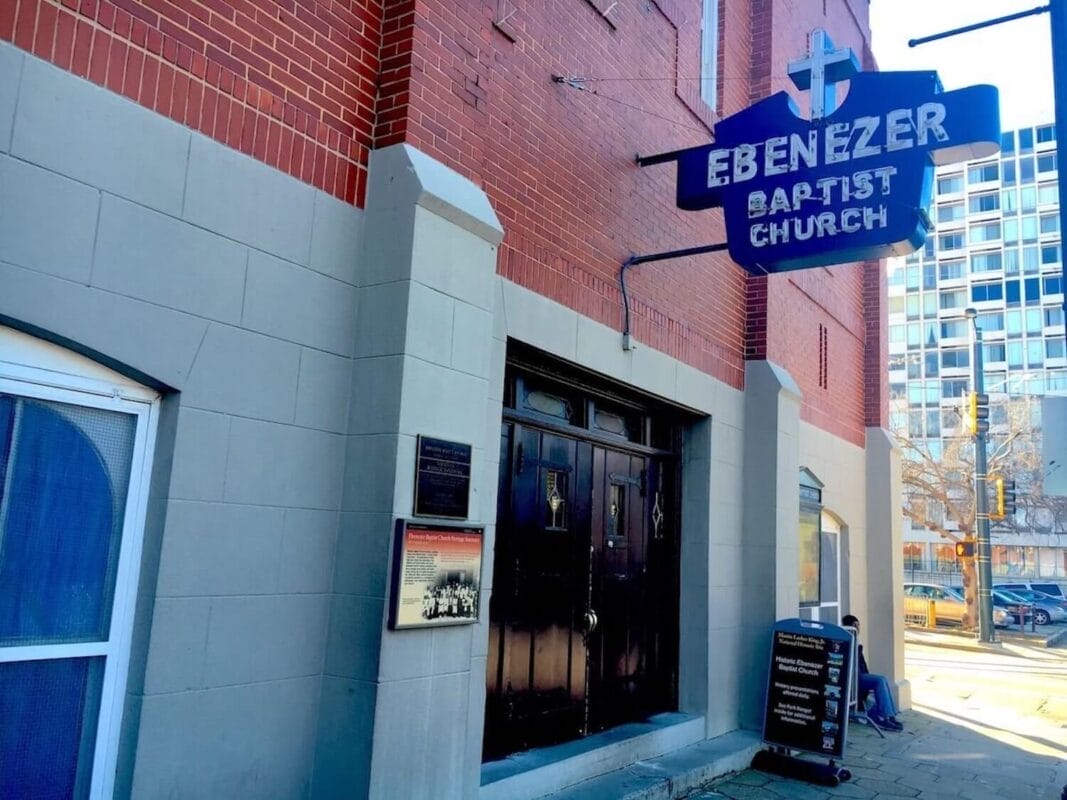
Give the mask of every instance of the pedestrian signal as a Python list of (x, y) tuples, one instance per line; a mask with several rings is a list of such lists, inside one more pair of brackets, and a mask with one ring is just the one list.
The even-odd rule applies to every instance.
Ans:
[(955, 544), (955, 550), (957, 558), (973, 558), (975, 554), (975, 541), (960, 541)]

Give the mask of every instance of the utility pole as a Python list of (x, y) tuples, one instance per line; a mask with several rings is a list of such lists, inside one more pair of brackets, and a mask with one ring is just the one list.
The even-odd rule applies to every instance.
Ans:
[(973, 396), (969, 399), (971, 412), (970, 422), (975, 445), (974, 489), (975, 493), (975, 526), (977, 550), (979, 616), (979, 642), (992, 643), (996, 641), (995, 629), (992, 616), (992, 582), (990, 528), (987, 487), (988, 458), (987, 453), (987, 439), (988, 421), (982, 418), (980, 408), (985, 407), (988, 416), (988, 400), (984, 392), (984, 371), (982, 330), (976, 323), (977, 311), (973, 308), (966, 308), (965, 315), (971, 322), (974, 333), (972, 363), (972, 376)]

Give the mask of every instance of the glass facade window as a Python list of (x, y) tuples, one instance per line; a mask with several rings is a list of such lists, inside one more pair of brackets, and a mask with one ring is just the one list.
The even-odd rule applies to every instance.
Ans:
[(993, 251), (980, 252), (972, 254), (970, 259), (972, 273), (976, 273), (1000, 270), (1003, 265), (1003, 255), (1001, 250)]
[(1057, 171), (1057, 154), (1054, 152), (1037, 156), (1037, 169), (1038, 173), (1047, 173)]
[(1026, 345), (1027, 359), (1027, 366), (1030, 368), (1041, 367), (1044, 362), (1044, 349), (1042, 340), (1037, 339), (1027, 341)]
[(999, 164), (995, 162), (973, 166), (968, 169), (968, 182), (972, 184), (996, 181), (999, 179)]
[(1035, 273), (1039, 271), (1038, 251), (1036, 247), (1024, 247), (1022, 253), (1023, 272), (1029, 274)]
[(1054, 183), (1039, 184), (1038, 191), (1038, 201), (1040, 205), (1053, 205), (1058, 203), (1058, 186)]
[(981, 302), (1003, 300), (1004, 296), (1004, 287), (1002, 283), (996, 282), (997, 283), (973, 284), (971, 289), (972, 302)]
[(962, 193), (964, 186), (962, 173), (953, 175), (942, 176), (937, 179), (937, 194), (951, 194)]
[(966, 290), (961, 289), (956, 290), (944, 290), (940, 293), (939, 302), (941, 309), (949, 309), (962, 308), (966, 306), (967, 300)]
[(954, 338), (965, 338), (970, 334), (966, 320), (954, 320), (941, 322), (941, 339)]
[(1018, 243), (1019, 239), (1019, 223), (1017, 219), (1006, 219), (1003, 223), (1003, 240), (1006, 245), (1014, 245)]
[(951, 233), (949, 234), (943, 234), (938, 237), (938, 249), (942, 251), (962, 249), (964, 246), (964, 237), (963, 233)]
[(1005, 274), (1011, 275), (1019, 273), (1020, 267), (1020, 258), (1018, 249), (1014, 248), (1004, 249), (1003, 257)]
[(970, 196), (968, 203), (968, 209), (971, 214), (992, 212), (1000, 209), (1000, 196), (996, 191), (982, 194)]
[(1055, 141), (1055, 125), (1051, 124), (1047, 125), (1039, 126), (1036, 129), (1036, 141), (1039, 143), (1047, 143)]
[[(972, 225), (969, 230), (969, 243), (976, 244), (1001, 240), (1001, 223), (999, 221)], [(1035, 225), (1035, 240), (1036, 238), (1036, 223)]]
[(1009, 338), (1014, 337), (1018, 337), (1022, 335), (1022, 315), (1021, 311), (1015, 310), (1009, 310), (1005, 312), (1006, 327), (1006, 331)]
[(1027, 186), (1020, 189), (1020, 209), (1022, 213), (1032, 212), (1036, 210), (1038, 193), (1037, 192), (1037, 187), (1033, 186)]
[(889, 325), (889, 342), (892, 344), (903, 344), (905, 341), (905, 325)]
[(932, 378), (939, 376), (939, 361), (938, 354), (935, 350), (934, 352), (928, 352), (924, 354), (924, 365), (925, 377)]
[(938, 296), (936, 292), (932, 291), (928, 291), (923, 294), (923, 317), (936, 317), (938, 309)]
[(1061, 305), (1044, 309), (1044, 324), (1048, 327), (1064, 326), (1064, 311)]
[(920, 315), (920, 300), (919, 295), (915, 294), (907, 295), (906, 302), (906, 315), (908, 319), (918, 319)]
[(1019, 159), (1019, 184), (1024, 187), (1035, 182), (1035, 165), (1033, 156), (1026, 156)]
[(1041, 265), (1054, 265), (1061, 263), (1061, 247), (1058, 243), (1053, 245), (1045, 245), (1041, 247)]
[(922, 288), (925, 290), (936, 290), (937, 286), (937, 268), (936, 264), (925, 264), (922, 268)]
[(942, 396), (946, 398), (959, 398), (964, 396), (968, 390), (968, 379), (944, 379), (941, 383)]
[(1010, 280), (1005, 282), (1005, 300), (1008, 305), (1017, 305), (1021, 303), (1020, 284), (1019, 280)]
[(1041, 309), (1035, 308), (1033, 309), (1027, 309), (1025, 313), (1025, 319), (1026, 333), (1031, 336), (1037, 336), (1041, 334), (1043, 329), (1043, 315)]
[(918, 266), (910, 266), (905, 268), (905, 286), (907, 290), (919, 289), (920, 281), (920, 272)]
[(969, 368), (970, 364), (970, 351), (966, 348), (954, 348), (942, 350), (942, 367), (946, 369), (959, 368)]
[(1032, 304), (1040, 300), (1040, 280), (1037, 278), (1029, 278), (1024, 280), (1024, 296), (1027, 304)]
[(1017, 180), (1016, 169), (1014, 160), (1005, 160), (1002, 164), (1002, 185), (1007, 186), (1014, 186)]
[(1060, 229), (1059, 224), (1059, 213), (1047, 213), (1040, 215), (1039, 228), (1041, 234), (1045, 234), (1058, 233)]
[(1023, 244), (1030, 244), (1035, 243), (1038, 239), (1038, 219), (1033, 215), (1022, 216), (1020, 221), (1021, 225), (1021, 236)]
[(1046, 348), (1046, 357), (1049, 359), (1061, 359), (1065, 357), (1065, 341), (1064, 337), (1053, 337), (1045, 340)]
[(1033, 129), (1029, 128), (1025, 128), (1018, 131), (1018, 150), (1022, 153), (1033, 151), (1034, 141)]
[(1001, 193), (1001, 210), (1004, 215), (1016, 213), (1018, 209), (1018, 194), (1016, 189), (1004, 189)]
[(960, 260), (941, 262), (939, 265), (939, 275), (941, 280), (949, 280), (962, 278), (966, 273), (964, 261)]
[(1005, 344), (1001, 343), (993, 343), (983, 345), (984, 362), (988, 363), (993, 362), (1002, 362), (1006, 360)]
[(921, 325), (917, 323), (909, 323), (907, 326), (907, 340), (906, 344), (908, 349), (916, 349), (920, 348), (922, 340), (922, 332)]
[(1011, 341), (1006, 344), (1006, 357), (1007, 365), (1009, 369), (1023, 368), (1023, 342), (1019, 341)]
[(1062, 294), (1063, 290), (1063, 280), (1062, 276), (1057, 275), (1055, 276), (1047, 276), (1043, 278), (1043, 287), (1045, 295), (1049, 295)]
[(947, 204), (942, 204), (937, 207), (937, 223), (947, 223), (965, 219), (965, 209), (962, 202)]
[(1004, 316), (1003, 312), (991, 312), (989, 313), (979, 314), (976, 319), (976, 324), (985, 332), (1004, 331)]
[(892, 296), (888, 298), (888, 314), (897, 314), (904, 313), (905, 309), (905, 298), (902, 296)]
[(1002, 133), (1002, 141), (1001, 152), (1004, 154), (1013, 153), (1015, 149), (1015, 131), (1007, 131)]

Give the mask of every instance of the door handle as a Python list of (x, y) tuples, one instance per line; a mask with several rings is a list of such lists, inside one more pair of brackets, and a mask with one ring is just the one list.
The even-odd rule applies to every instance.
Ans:
[(589, 608), (584, 614), (583, 618), (585, 625), (584, 635), (587, 636), (593, 633), (596, 629), (598, 625), (598, 618), (596, 612)]

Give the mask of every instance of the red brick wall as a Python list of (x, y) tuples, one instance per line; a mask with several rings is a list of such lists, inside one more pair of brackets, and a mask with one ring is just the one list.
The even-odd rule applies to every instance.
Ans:
[(0, 38), (141, 104), (349, 202), (362, 202), (371, 137), (381, 19), (380, 3), (373, 0), (29, 0), (0, 0)]
[[(861, 265), (806, 270), (749, 280), (747, 358), (767, 358), (787, 368), (803, 393), (802, 419), (861, 446), (865, 440), (864, 428), (874, 417), (868, 410), (868, 388), (879, 389), (869, 383), (884, 356), (869, 349), (867, 315), (879, 309), (865, 307), (865, 274)], [(808, 35), (816, 26), (826, 30), (837, 46), (852, 46), (864, 65), (870, 67), (867, 3), (863, 0), (804, 0), (752, 0), (753, 28), (751, 101), (778, 91), (789, 91), (803, 114), (807, 116), (807, 93), (797, 93), (786, 73), (787, 60), (806, 52)], [(884, 327), (884, 318), (870, 317), (871, 324)], [(868, 363), (869, 355), (879, 363)]]
[[(675, 168), (668, 164), (639, 169), (633, 158), (700, 144), (710, 140), (715, 115), (698, 97), (701, 0), (646, 0), (614, 3), (597, 0), (385, 0), (141, 0), (0, 0), (0, 37), (341, 198), (363, 205), (368, 150), (405, 140), (469, 177), (486, 190), (507, 231), (498, 266), (500, 274), (620, 331), (623, 320), (618, 268), (628, 256), (724, 241), (721, 212), (683, 213), (674, 207)], [(746, 359), (770, 358), (790, 370), (804, 394), (803, 419), (861, 445), (864, 426), (884, 417), (883, 382), (884, 354), (872, 337), (884, 324), (858, 266), (750, 279), (722, 253), (642, 265), (628, 271), (633, 333), (640, 346), (654, 347), (740, 388)], [(725, 116), (774, 91), (792, 89), (785, 74), (786, 60), (805, 51), (808, 31), (824, 26), (838, 44), (855, 47), (868, 63), (866, 0), (720, 0), (719, 105)], [(553, 83), (553, 75), (582, 80)]]
[[(397, 0), (385, 6), (382, 92), (376, 134), (378, 146), (404, 140), (447, 163), (485, 188), (507, 231), (498, 266), (501, 274), (619, 330), (623, 321), (618, 266), (629, 256), (724, 240), (721, 212), (685, 213), (674, 208), (674, 166), (634, 167), (632, 157), (708, 142), (713, 118), (698, 101), (700, 0), (654, 0), (614, 4), (587, 0), (545, 0), (539, 4), (494, 0), (457, 4), (443, 0)], [(804, 393), (803, 419), (860, 445), (864, 440), (867, 343), (862, 269), (851, 267), (748, 279), (723, 253), (641, 265), (628, 272), (634, 334), (639, 343), (671, 354), (735, 386), (742, 386), (745, 358), (770, 358), (790, 370)], [(724, 0), (720, 4), (720, 97), (723, 114), (731, 114), (770, 92), (791, 87), (785, 74), (787, 60), (805, 52), (808, 31), (824, 26), (837, 43), (866, 52), (867, 9), (865, 0)], [(552, 82), (553, 75), (590, 79), (571, 85)], [(820, 368), (820, 348), (829, 362)]]

